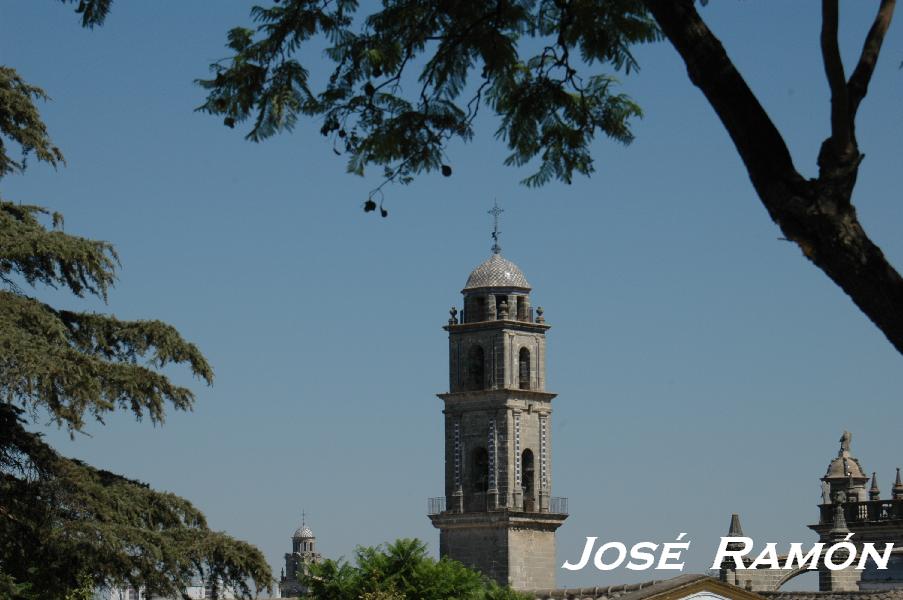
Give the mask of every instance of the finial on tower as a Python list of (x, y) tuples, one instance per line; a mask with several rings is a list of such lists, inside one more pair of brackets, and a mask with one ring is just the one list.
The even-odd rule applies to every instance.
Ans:
[(896, 476), (895, 483), (892, 489), (892, 499), (903, 499), (903, 481), (901, 481), (901, 469), (898, 467), (896, 470)]
[(306, 518), (306, 514), (303, 508), (302, 511), (302, 528), (304, 528), (306, 524), (305, 522)]
[(740, 522), (739, 516), (736, 512), (731, 515), (728, 536), (734, 537), (743, 536), (742, 528)]
[(869, 500), (880, 500), (880, 490), (878, 486), (876, 472), (873, 472), (870, 490), (869, 491)]
[(504, 210), (499, 207), (495, 200), (493, 208), (488, 211), (488, 214), (492, 215), (494, 219), (494, 226), (492, 235), (493, 243), (491, 250), (493, 254), (501, 254), (501, 248), (499, 244), (499, 236), (501, 232), (499, 230), (499, 216)]

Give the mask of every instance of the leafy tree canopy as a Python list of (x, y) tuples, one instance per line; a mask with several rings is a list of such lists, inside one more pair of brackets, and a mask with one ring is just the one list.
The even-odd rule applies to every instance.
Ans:
[[(60, 456), (36, 434), (26, 431), (21, 409), (3, 402), (0, 406), (0, 487), (2, 498), (0, 513), (0, 598), (63, 598), (73, 590), (126, 584), (163, 597), (178, 597), (196, 575), (229, 586), (247, 597), (253, 597), (252, 587), (267, 587), (270, 577), (269, 567), (257, 548), (209, 529), (203, 515), (189, 502), (173, 494), (154, 491), (145, 484)], [(4, 595), (4, 576), (8, 587)]]
[[(62, 153), (50, 140), (46, 129), (34, 104), (34, 100), (45, 100), (49, 98), (41, 88), (27, 84), (13, 69), (0, 65), (0, 177), (13, 172), (21, 172), (25, 167), (25, 158), (29, 152), (34, 152), (38, 159), (56, 165), (63, 161)], [(7, 145), (10, 141), (20, 146), (22, 157), (18, 160), (8, 154)]]
[[(62, 216), (37, 206), (22, 205), (0, 198), (0, 598), (87, 598), (96, 586), (131, 585), (159, 595), (179, 596), (196, 575), (231, 588), (247, 599), (271, 585), (271, 572), (263, 556), (255, 547), (208, 528), (204, 517), (190, 502), (172, 494), (155, 491), (145, 484), (59, 455), (36, 434), (27, 430), (28, 423), (46, 415), (73, 434), (83, 429), (88, 418), (99, 420), (113, 410), (124, 409), (158, 424), (164, 420), (167, 405), (186, 411), (195, 400), (191, 390), (173, 383), (159, 371), (169, 364), (185, 364), (197, 378), (212, 384), (213, 372), (203, 355), (171, 326), (155, 320), (123, 321), (108, 315), (56, 309), (25, 292), (38, 286), (66, 289), (80, 298), (90, 294), (105, 300), (116, 276), (117, 256), (110, 243), (82, 238), (62, 231)], [(50, 139), (34, 102), (48, 98), (42, 90), (25, 82), (13, 69), (0, 65), (0, 176), (24, 171), (29, 155), (55, 166), (63, 162), (63, 155)], [(86, 26), (102, 23), (110, 2), (83, 0), (78, 6)]]
[[(362, 175), (366, 164), (384, 165), (387, 179), (409, 182), (416, 173), (444, 169), (444, 146), (450, 138), (472, 139), (474, 118), (484, 102), (503, 118), (496, 135), (506, 140), (511, 151), (505, 163), (522, 165), (539, 156), (540, 167), (525, 183), (536, 186), (556, 177), (569, 182), (575, 172), (587, 174), (594, 168), (587, 147), (598, 133), (626, 143), (632, 139), (629, 118), (642, 114), (638, 105), (625, 95), (615, 93), (616, 81), (611, 75), (580, 75), (577, 66), (600, 62), (628, 72), (638, 67), (630, 49), (633, 44), (656, 40), (659, 31), (640, 1), (624, 0), (601, 2), (485, 2), (480, 0), (453, 2), (391, 1), (365, 19), (360, 31), (353, 30), (355, 0), (318, 1), (298, 0), (251, 9), (258, 31), (237, 27), (228, 33), (228, 46), (235, 54), (231, 60), (213, 65), (214, 78), (198, 82), (210, 92), (202, 110), (222, 116), (229, 127), (251, 118), (248, 138), (257, 141), (293, 127), (299, 115), (318, 115), (323, 121), (321, 133), (348, 155), (348, 171)], [(327, 55), (337, 64), (323, 91), (311, 90), (307, 69), (298, 61), (302, 43), (321, 33), (332, 43)], [(519, 55), (519, 41), (533, 37), (543, 41), (531, 56)], [(469, 74), (479, 81), (468, 87)]]
[[(862, 157), (855, 137), (855, 119), (873, 73), (895, 6), (895, 0), (856, 3), (855, 10), (876, 10), (857, 64), (847, 78), (838, 48), (838, 0), (822, 0), (820, 45), (830, 92), (830, 132), (817, 159), (818, 177), (808, 180), (797, 171), (782, 136), (690, 0), (384, 0), (361, 15), (357, 0), (274, 0), (271, 5), (252, 8), (253, 28), (237, 27), (228, 32), (227, 44), (232, 56), (211, 66), (213, 77), (197, 81), (208, 93), (200, 110), (222, 117), (228, 127), (250, 121), (247, 137), (255, 142), (293, 128), (300, 116), (318, 118), (336, 153), (347, 155), (348, 171), (361, 175), (369, 164), (383, 168), (384, 181), (407, 183), (418, 174), (435, 170), (452, 175), (445, 151), (450, 139), (471, 140), (477, 111), (485, 106), (499, 118), (496, 133), (510, 148), (505, 165), (536, 164), (536, 171), (523, 181), (533, 186), (594, 171), (590, 145), (600, 134), (625, 144), (632, 140), (630, 121), (643, 113), (636, 101), (618, 92), (616, 75), (639, 69), (632, 51), (636, 45), (666, 38), (682, 56), (690, 81), (702, 91), (730, 136), (769, 215), (808, 258), (846, 292), (898, 350), (903, 353), (903, 280), (862, 228), (850, 199)], [(316, 38), (325, 39), (333, 68), (327, 82), (315, 86), (303, 61), (305, 44)], [(381, 184), (363, 206), (372, 211), (381, 199)]]
[(354, 565), (344, 561), (327, 560), (319, 564), (311, 565), (308, 573), (299, 573), (300, 580), (310, 588), (309, 597), (318, 600), (403, 600), (409, 598), (428, 600), (466, 599), (471, 600), (526, 600), (530, 597), (499, 586), (458, 562), (444, 558), (437, 561), (427, 555), (425, 544), (415, 539), (400, 539), (393, 543), (378, 547), (360, 547), (356, 550)]

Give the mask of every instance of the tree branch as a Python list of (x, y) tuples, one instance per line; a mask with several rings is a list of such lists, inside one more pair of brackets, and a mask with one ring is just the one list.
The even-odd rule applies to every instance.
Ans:
[[(831, 163), (823, 163), (818, 180), (806, 180), (795, 171), (788, 149), (780, 134), (730, 60), (722, 46), (697, 13), (692, 0), (644, 0), (665, 35), (684, 59), (691, 80), (702, 92), (715, 110), (737, 148), (761, 201), (787, 238), (797, 243), (806, 257), (832, 279), (876, 325), (899, 352), (903, 353), (903, 280), (862, 228), (850, 199), (858, 170), (858, 153), (833, 154)], [(836, 49), (836, 15), (832, 19), (832, 1), (826, 0), (827, 14), (823, 42), (826, 69), (830, 78), (834, 77), (831, 57)], [(831, 94), (842, 101), (848, 97), (845, 84), (842, 94)], [(850, 127), (852, 119), (849, 112), (841, 116)], [(862, 71), (862, 75), (854, 77), (855, 82), (869, 73)], [(833, 144), (833, 135), (822, 148)], [(884, 33), (879, 29), (870, 39)], [(890, 9), (883, 5), (883, 14)]]
[(851, 114), (849, 110), (848, 96), (845, 76), (837, 38), (838, 30), (838, 0), (822, 0), (822, 25), (820, 41), (824, 66), (831, 93), (831, 137), (835, 152), (837, 156), (846, 156), (851, 149)]
[(684, 60), (691, 80), (703, 93), (716, 112), (735, 145), (747, 169), (754, 186), (762, 197), (772, 196), (768, 190), (778, 179), (786, 186), (791, 182), (803, 182), (802, 176), (796, 171), (789, 151), (781, 135), (768, 115), (731, 61), (721, 43), (708, 28), (694, 8), (692, 0), (646, 0), (646, 4), (664, 33)]
[(895, 0), (882, 0), (873, 23), (866, 37), (858, 63), (853, 72), (847, 85), (847, 91), (849, 99), (849, 106), (850, 122), (854, 121), (859, 105), (867, 92), (869, 83), (874, 70), (883, 41), (890, 24), (895, 8)]

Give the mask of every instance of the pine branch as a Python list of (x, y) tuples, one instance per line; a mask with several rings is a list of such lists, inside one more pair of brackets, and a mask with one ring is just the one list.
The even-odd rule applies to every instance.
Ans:
[(82, 27), (90, 28), (103, 25), (112, 5), (112, 0), (60, 0), (65, 4), (79, 2), (75, 12), (82, 15), (81, 22)]
[(0, 394), (3, 400), (27, 407), (45, 408), (57, 423), (75, 431), (83, 428), (87, 413), (100, 420), (108, 413), (118, 408), (129, 410), (139, 419), (148, 416), (155, 424), (164, 421), (167, 402), (179, 410), (190, 410), (195, 395), (187, 388), (173, 384), (168, 378), (155, 370), (170, 364), (187, 363), (194, 375), (211, 384), (213, 377), (212, 369), (194, 345), (185, 341), (173, 327), (158, 321), (122, 321), (106, 315), (60, 311), (26, 296), (0, 291)]
[(0, 402), (0, 549), (4, 571), (22, 581), (28, 580), (43, 597), (63, 597), (65, 590), (77, 586), (87, 572), (94, 586), (131, 585), (144, 588), (151, 594), (169, 597), (179, 596), (194, 576), (217, 578), (218, 582), (234, 589), (243, 598), (253, 598), (258, 590), (270, 589), (271, 573), (265, 559), (255, 547), (209, 529), (202, 514), (189, 502), (173, 494), (155, 491), (146, 484), (60, 456), (42, 441), (41, 437), (24, 429), (20, 410)]
[[(14, 69), (0, 65), (0, 178), (10, 173), (21, 172), (25, 169), (27, 155), (33, 151), (38, 160), (46, 162), (54, 166), (65, 163), (62, 153), (51, 141), (45, 126), (34, 103), (37, 100), (49, 100), (47, 94), (40, 88), (26, 83)], [(19, 161), (11, 158), (4, 142), (4, 138), (12, 141), (20, 147), (22, 157)]]
[[(39, 283), (53, 287), (64, 286), (78, 296), (83, 296), (87, 292), (106, 300), (109, 287), (115, 282), (115, 269), (118, 264), (118, 258), (114, 248), (107, 242), (90, 240), (67, 234), (57, 229), (49, 230), (39, 221), (38, 216), (48, 214), (47, 210), (38, 206), (20, 205), (0, 200), (0, 274), (7, 280), (11, 274), (19, 275), (31, 286)], [(62, 217), (54, 213), (53, 220), (55, 225), (61, 224)]]

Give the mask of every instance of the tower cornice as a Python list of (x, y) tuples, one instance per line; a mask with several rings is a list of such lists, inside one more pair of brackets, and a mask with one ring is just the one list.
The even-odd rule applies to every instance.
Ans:
[(492, 320), (455, 324), (444, 325), (442, 328), (450, 333), (467, 332), (486, 330), (507, 329), (537, 332), (545, 332), (551, 328), (549, 324), (525, 321), (505, 319)]
[(435, 527), (446, 529), (484, 529), (488, 527), (509, 529), (516, 528), (554, 531), (563, 524), (569, 515), (558, 513), (551, 513), (525, 512), (507, 509), (500, 509), (495, 511), (485, 512), (457, 513), (447, 512), (428, 516)]
[(472, 400), (476, 401), (483, 400), (533, 400), (550, 401), (558, 395), (551, 392), (510, 388), (498, 388), (494, 389), (440, 393), (435, 396), (445, 401), (465, 401)]

